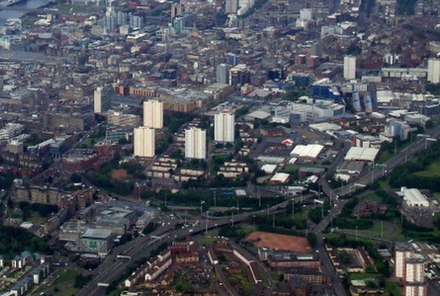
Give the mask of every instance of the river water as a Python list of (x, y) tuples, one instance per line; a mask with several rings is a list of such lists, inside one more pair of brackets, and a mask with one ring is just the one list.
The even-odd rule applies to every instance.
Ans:
[(8, 18), (19, 18), (28, 12), (24, 10), (27, 9), (35, 9), (45, 5), (49, 3), (50, 0), (25, 0), (5, 8), (1, 10), (0, 11), (0, 25), (4, 24)]

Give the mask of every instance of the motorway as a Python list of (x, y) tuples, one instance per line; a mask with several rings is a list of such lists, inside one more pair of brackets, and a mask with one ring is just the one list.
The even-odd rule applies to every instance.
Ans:
[[(196, 226), (191, 228), (192, 232), (190, 233), (188, 228), (183, 229), (179, 227), (177, 223), (171, 225), (166, 227), (159, 228), (148, 236), (144, 237), (140, 236), (125, 244), (115, 248), (94, 271), (95, 277), (76, 295), (81, 296), (88, 296), (92, 295), (96, 296), (105, 295), (106, 288), (97, 286), (98, 283), (109, 283), (120, 278), (120, 277), (131, 264), (144, 257), (148, 256), (155, 249), (163, 243), (170, 243), (180, 237), (191, 236), (199, 234), (209, 230), (231, 224), (230, 217), (226, 217), (221, 220), (205, 221)], [(244, 221), (251, 215), (255, 215), (261, 213), (261, 211), (244, 214), (234, 215), (234, 222), (238, 223)], [(286, 206), (287, 202), (268, 209), (270, 214), (274, 214), (279, 212), (281, 207)], [(120, 260), (116, 259), (117, 254), (122, 254), (130, 256), (131, 260)]]
[[(319, 183), (323, 193), (328, 196), (334, 206), (331, 209), (328, 215), (314, 228), (314, 232), (317, 238), (317, 248), (321, 256), (324, 274), (331, 275), (333, 279), (333, 286), (338, 296), (342, 296), (346, 295), (345, 289), (343, 288), (341, 280), (336, 275), (329, 257), (327, 253), (324, 249), (324, 245), (322, 233), (329, 225), (333, 219), (339, 215), (348, 200), (340, 200), (339, 196), (350, 194), (356, 191), (358, 187), (364, 187), (373, 183), (388, 173), (396, 167), (406, 162), (417, 153), (424, 150), (427, 145), (426, 139), (421, 139), (409, 145), (398, 154), (390, 159), (380, 166), (375, 166), (373, 169), (362, 174), (354, 181), (342, 187), (335, 190), (329, 187), (326, 176), (331, 174), (331, 169), (320, 179)], [(432, 138), (439, 139), (440, 135), (440, 127), (436, 127), (425, 134)], [(332, 166), (332, 168), (337, 166), (342, 160), (341, 155), (345, 155), (345, 153), (340, 153)]]
[[(137, 260), (150, 254), (150, 252), (165, 242), (169, 243), (173, 241), (178, 237), (186, 236), (190, 235), (187, 229), (180, 229), (160, 228), (152, 233), (152, 236), (161, 236), (161, 238), (141, 237), (136, 238), (124, 245), (118, 247), (109, 255), (105, 258), (103, 262), (95, 271), (96, 276), (78, 293), (79, 296), (100, 295), (105, 295), (105, 288), (96, 286), (99, 282), (107, 283), (120, 278), (128, 266)], [(381, 167), (376, 167), (372, 170), (363, 174), (353, 182), (339, 189), (334, 190), (329, 187), (327, 183), (327, 176), (334, 172), (335, 168), (342, 162), (346, 152), (351, 146), (346, 142), (343, 147), (326, 174), (320, 180), (320, 184), (323, 192), (330, 198), (334, 205), (331, 209), (329, 214), (315, 227), (314, 232), (317, 236), (317, 248), (323, 263), (323, 273), (333, 278), (333, 286), (338, 296), (342, 296), (347, 295), (343, 287), (341, 281), (336, 275), (329, 257), (324, 248), (322, 233), (328, 226), (333, 218), (339, 214), (347, 201), (338, 199), (338, 196), (349, 194), (356, 190), (355, 184), (368, 185), (384, 175), (386, 171)], [(405, 162), (418, 152), (422, 151), (425, 146), (425, 139), (421, 139), (402, 150), (399, 154), (388, 160), (385, 164), (388, 172), (397, 166)], [(197, 226), (193, 228), (191, 235), (195, 235), (204, 231), (230, 224), (230, 217), (205, 223), (201, 223)], [(285, 201), (268, 209), (268, 214), (273, 214), (281, 209), (286, 207), (289, 201)], [(250, 213), (237, 215), (233, 218), (235, 222), (241, 222), (250, 216), (262, 213), (259, 211)], [(430, 137), (438, 139), (440, 136), (440, 126), (427, 133)], [(131, 256), (131, 260), (116, 260), (116, 255), (122, 253)]]

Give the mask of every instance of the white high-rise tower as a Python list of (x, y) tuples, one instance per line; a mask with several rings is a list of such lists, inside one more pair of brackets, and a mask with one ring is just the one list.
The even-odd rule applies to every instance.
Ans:
[(356, 78), (356, 57), (352, 56), (344, 56), (344, 66), (343, 71), (344, 79), (349, 80), (357, 79)]
[(160, 129), (163, 128), (163, 103), (157, 100), (147, 100), (149, 101), (144, 101), (143, 106), (143, 125), (144, 127), (148, 127)]
[(206, 130), (198, 128), (193, 127), (185, 130), (185, 158), (202, 159), (206, 159)]
[(234, 113), (223, 112), (215, 114), (214, 119), (214, 140), (218, 142), (228, 142), (233, 143), (235, 139), (235, 117)]
[(97, 113), (101, 113), (102, 111), (102, 94), (103, 88), (98, 86), (94, 92), (94, 112)]
[(154, 157), (155, 153), (155, 128), (144, 127), (142, 126), (134, 129), (134, 156), (145, 157)]
[(435, 83), (440, 83), (440, 60), (438, 59), (429, 59), (428, 62), (428, 76), (427, 78), (428, 82)]

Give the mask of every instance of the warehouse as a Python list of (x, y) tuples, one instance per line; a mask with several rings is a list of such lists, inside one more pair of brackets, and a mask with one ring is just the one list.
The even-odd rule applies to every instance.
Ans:
[(380, 150), (375, 148), (357, 147), (352, 147), (347, 153), (344, 159), (350, 161), (357, 161), (374, 162), (376, 158), (379, 151)]
[(402, 187), (399, 193), (398, 191), (398, 194), (402, 196), (407, 206), (412, 207), (429, 207), (429, 202), (427, 199), (418, 189), (414, 188), (410, 188)]
[(311, 161), (316, 159), (322, 151), (324, 147), (323, 145), (315, 144), (310, 144), (306, 145), (297, 145), (290, 153), (291, 156), (295, 157), (304, 161)]

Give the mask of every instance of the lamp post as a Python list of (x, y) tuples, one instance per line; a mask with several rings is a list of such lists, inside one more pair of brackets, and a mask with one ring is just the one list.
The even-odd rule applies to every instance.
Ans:
[(207, 211), (206, 214), (206, 219), (205, 230), (205, 234), (207, 234), (208, 230), (209, 216), (209, 211)]
[(203, 209), (203, 205), (205, 202), (206, 201), (202, 200), (200, 202), (200, 214), (202, 217)]

